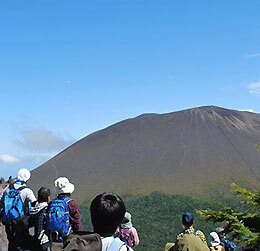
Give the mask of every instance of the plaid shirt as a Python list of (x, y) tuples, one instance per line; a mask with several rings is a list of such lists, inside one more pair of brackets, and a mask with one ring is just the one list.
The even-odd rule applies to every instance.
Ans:
[[(72, 229), (72, 232), (75, 232), (82, 231), (81, 217), (78, 204), (77, 203), (77, 202), (71, 199), (67, 204), (68, 204), (69, 209), (70, 225)], [(61, 194), (57, 197), (63, 199), (67, 197), (70, 197), (66, 194)]]

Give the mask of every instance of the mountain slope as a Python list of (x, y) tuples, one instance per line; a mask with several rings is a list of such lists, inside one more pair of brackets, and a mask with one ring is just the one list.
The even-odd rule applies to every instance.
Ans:
[(74, 195), (81, 201), (92, 197), (98, 193), (105, 191), (111, 191), (123, 194), (145, 194), (155, 191), (170, 193), (180, 193), (196, 195), (203, 195), (215, 187), (224, 188), (226, 184), (233, 182), (254, 187), (258, 186), (260, 182), (260, 156), (254, 146), (260, 143), (260, 114), (230, 110), (212, 106), (195, 108), (166, 114), (146, 114), (120, 122), (100, 131), (94, 133), (80, 140), (36, 169), (32, 173), (32, 187), (37, 188), (44, 185), (53, 187), (53, 181), (60, 176), (67, 176), (76, 186)]

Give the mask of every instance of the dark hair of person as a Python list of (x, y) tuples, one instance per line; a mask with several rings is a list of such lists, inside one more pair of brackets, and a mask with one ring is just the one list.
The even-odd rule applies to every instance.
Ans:
[(193, 225), (194, 219), (192, 214), (190, 213), (184, 213), (182, 217), (182, 222), (184, 226), (189, 227)]
[(41, 187), (38, 191), (38, 202), (48, 202), (48, 198), (50, 195), (50, 189), (45, 187)]
[(122, 221), (122, 224), (125, 224), (129, 222), (129, 218), (128, 220), (125, 216)]
[(126, 210), (125, 205), (123, 201), (118, 195), (111, 193), (103, 193), (95, 197), (91, 203), (90, 209), (92, 225), (93, 225), (94, 231), (102, 236), (110, 235), (114, 234), (117, 228), (121, 223), (124, 217)]

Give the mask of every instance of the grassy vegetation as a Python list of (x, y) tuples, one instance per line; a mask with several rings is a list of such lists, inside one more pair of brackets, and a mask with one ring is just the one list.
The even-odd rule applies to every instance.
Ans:
[[(140, 246), (134, 249), (138, 251), (146, 251), (148, 250), (153, 251), (164, 250), (165, 242), (173, 242), (176, 235), (182, 230), (181, 217), (184, 212), (190, 212), (194, 214), (195, 220), (195, 228), (203, 231), (206, 236), (217, 227), (210, 223), (207, 223), (200, 218), (196, 213), (195, 209), (205, 209), (209, 208), (215, 210), (219, 210), (223, 203), (226, 203), (228, 199), (228, 204), (236, 208), (241, 206), (233, 199), (230, 198), (226, 199), (221, 198), (203, 199), (198, 199), (183, 195), (170, 195), (156, 192), (149, 195), (136, 197), (128, 196), (122, 196), (126, 204), (128, 210), (132, 215), (132, 220), (134, 225), (138, 231), (140, 239)], [(87, 202), (81, 205), (82, 221), (83, 221), (84, 229), (91, 230), (89, 207), (90, 202)]]

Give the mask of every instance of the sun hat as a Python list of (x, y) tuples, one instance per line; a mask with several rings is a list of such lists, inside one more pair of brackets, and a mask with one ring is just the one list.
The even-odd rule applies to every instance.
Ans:
[(220, 240), (218, 234), (215, 232), (211, 232), (209, 236), (209, 241), (211, 246), (214, 247), (220, 245)]
[(59, 177), (59, 178), (55, 180), (54, 185), (55, 183), (55, 187), (57, 194), (68, 193), (72, 193), (74, 190), (74, 186), (73, 184), (69, 182), (68, 178), (64, 177)]
[(129, 212), (126, 212), (123, 219), (121, 224), (121, 228), (132, 228), (131, 215)]
[(30, 179), (31, 175), (30, 171), (28, 169), (22, 168), (24, 169), (20, 169), (17, 174), (17, 180), (19, 181), (26, 182)]

